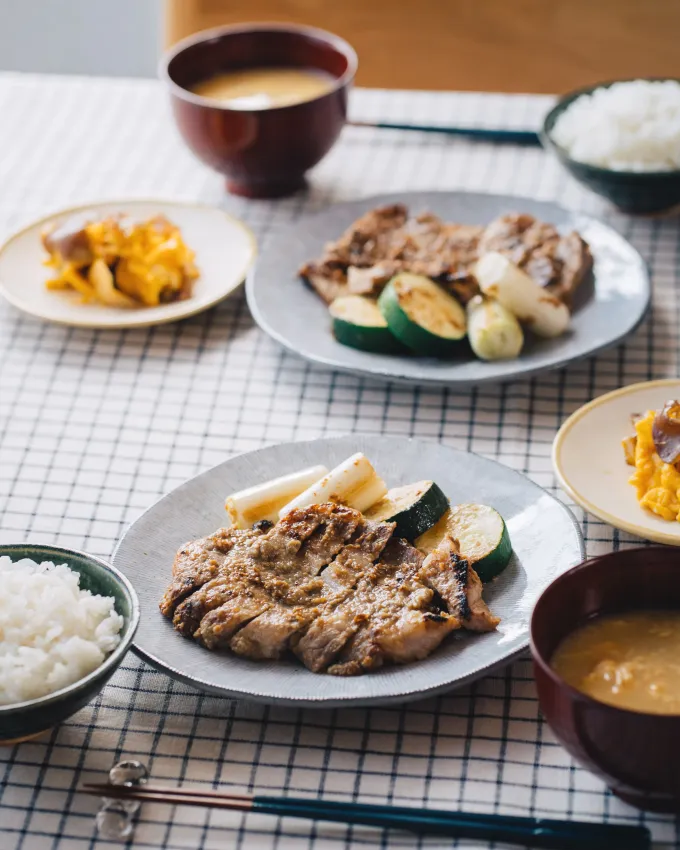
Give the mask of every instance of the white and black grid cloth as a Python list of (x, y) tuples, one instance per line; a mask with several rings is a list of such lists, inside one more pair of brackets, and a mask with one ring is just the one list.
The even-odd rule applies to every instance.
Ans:
[[(557, 493), (550, 462), (550, 444), (563, 418), (598, 394), (635, 381), (678, 375), (678, 219), (633, 219), (613, 212), (570, 180), (541, 149), (476, 143), (434, 135), (346, 128), (340, 142), (313, 175), (309, 194), (277, 202), (246, 201), (225, 196), (221, 178), (194, 161), (175, 134), (164, 92), (156, 82), (0, 75), (0, 235), (60, 207), (99, 199), (145, 197), (198, 200), (226, 208), (251, 226), (261, 243), (301, 212), (388, 190), (461, 189), (531, 196), (599, 215), (629, 238), (649, 263), (654, 284), (653, 314), (624, 346), (531, 381), (458, 392), (404, 388), (335, 373), (288, 355), (254, 326), (241, 293), (188, 322), (144, 330), (99, 332), (42, 324), (0, 303), (0, 542), (34, 541), (75, 547), (108, 558), (123, 531), (146, 507), (185, 479), (233, 455), (270, 443), (352, 432), (400, 434), (435, 440), (500, 460)], [(205, 696), (155, 671), (130, 654), (100, 698), (41, 740), (0, 750), (0, 850), (77, 850), (111, 845), (94, 836), (95, 800), (76, 792), (83, 781), (103, 781), (110, 766), (124, 756), (144, 760), (155, 779), (243, 790), (482, 811), (648, 824), (658, 847), (680, 848), (680, 836), (673, 818), (640, 814), (608, 794), (601, 782), (573, 764), (539, 716), (530, 666), (525, 660), (453, 694), (399, 708), (325, 711), (272, 708)], [(132, 847), (309, 850), (471, 845), (357, 828), (151, 804), (141, 808)], [(551, 100), (546, 97), (358, 91), (351, 97), (354, 118), (502, 127), (536, 127)], [(578, 511), (590, 556), (638, 542)]]

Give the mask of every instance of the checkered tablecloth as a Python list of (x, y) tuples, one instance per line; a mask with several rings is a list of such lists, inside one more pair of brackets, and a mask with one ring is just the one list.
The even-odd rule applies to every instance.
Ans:
[[(249, 223), (261, 241), (305, 211), (341, 200), (401, 189), (452, 189), (508, 193), (550, 200), (603, 217), (634, 243), (650, 264), (654, 283), (653, 315), (623, 347), (531, 381), (459, 392), (390, 386), (330, 372), (286, 354), (253, 325), (241, 292), (207, 313), (179, 324), (129, 332), (96, 332), (42, 324), (0, 303), (0, 542), (33, 541), (78, 547), (107, 558), (124, 530), (148, 505), (188, 477), (236, 453), (269, 443), (356, 431), (401, 434), (436, 440), (499, 459), (556, 493), (550, 462), (550, 445), (560, 421), (588, 399), (629, 382), (678, 374), (678, 220), (630, 218), (614, 213), (577, 186), (539, 149), (489, 145), (429, 135), (347, 128), (338, 145), (314, 173), (309, 194), (271, 203), (225, 197), (222, 180), (192, 159), (174, 132), (164, 92), (155, 82), (0, 76), (0, 229), (3, 234), (62, 205), (129, 196), (192, 199), (222, 206)], [(658, 847), (680, 848), (680, 835), (672, 818), (642, 815), (611, 796), (600, 782), (573, 764), (539, 716), (529, 662), (522, 661), (463, 690), (433, 700), (389, 709), (320, 711), (271, 708), (205, 696), (155, 671), (131, 654), (99, 699), (42, 740), (0, 750), (0, 849), (73, 850), (111, 845), (94, 837), (95, 801), (76, 792), (81, 781), (98, 781), (121, 756), (141, 758), (158, 780), (342, 799), (649, 824)], [(301, 821), (145, 805), (138, 819), (134, 848), (253, 848), (327, 850), (422, 846), (413, 836)], [(512, 127), (536, 126), (550, 101), (545, 97), (360, 91), (352, 95), (354, 117)], [(590, 555), (637, 542), (578, 511)], [(450, 841), (426, 841), (427, 846), (452, 846)]]

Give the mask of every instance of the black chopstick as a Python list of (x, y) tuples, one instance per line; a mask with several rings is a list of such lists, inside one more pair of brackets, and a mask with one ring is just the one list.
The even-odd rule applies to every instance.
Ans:
[(238, 795), (211, 790), (154, 787), (150, 786), (129, 787), (105, 784), (88, 784), (82, 789), (87, 793), (104, 797), (166, 803), (170, 805), (185, 805), (258, 812), (266, 814), (406, 830), (418, 834), (509, 843), (550, 850), (650, 850), (650, 833), (645, 827), (470, 813), (465, 813), (407, 807), (371, 805), (299, 798)]
[(415, 131), (427, 133), (438, 133), (447, 135), (462, 136), (488, 142), (505, 143), (536, 146), (541, 144), (539, 133), (532, 131), (478, 128), (466, 127), (449, 127), (433, 125), (422, 125), (381, 122), (348, 121), (348, 126), (409, 131)]

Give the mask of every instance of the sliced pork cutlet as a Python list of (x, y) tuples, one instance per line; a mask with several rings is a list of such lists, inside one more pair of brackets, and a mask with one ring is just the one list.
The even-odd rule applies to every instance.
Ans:
[(550, 292), (571, 307), (575, 292), (591, 271), (593, 266), (593, 257), (589, 246), (575, 230), (561, 237), (555, 252), (556, 259), (562, 262), (561, 273), (558, 280), (548, 285)]
[(317, 574), (343, 547), (352, 537), (363, 518), (361, 513), (342, 506), (329, 503), (292, 511), (269, 531), (252, 541), (243, 551), (233, 552), (227, 559), (220, 575), (205, 585), (177, 608), (174, 620), (176, 628), (184, 634), (196, 636), (210, 649), (224, 647), (237, 630), (278, 602), (286, 604), (297, 604), (317, 598), (321, 584)]
[(440, 237), (442, 230), (446, 227), (443, 221), (432, 213), (424, 213), (416, 217), (406, 219), (401, 226), (384, 233), (380, 245), (381, 254), (376, 263), (370, 266), (350, 266), (347, 271), (348, 289), (350, 293), (377, 297), (391, 277), (401, 271), (412, 271), (418, 273), (429, 274), (429, 268), (434, 264), (438, 272), (441, 265), (432, 246)]
[(356, 616), (352, 633), (333, 664), (329, 666), (327, 672), (333, 675), (358, 675), (379, 667), (387, 662), (402, 663), (423, 659), (433, 652), (450, 631), (461, 627), (460, 621), (445, 610), (433, 591), (419, 580), (418, 574), (423, 562), (423, 555), (405, 540), (393, 539), (373, 573), (364, 577), (357, 587), (352, 599)]
[(375, 265), (367, 267), (350, 266), (347, 270), (347, 294), (363, 295), (370, 297), (377, 297), (391, 278), (402, 269), (402, 262), (393, 260), (382, 260)]
[(436, 606), (433, 592), (415, 578), (423, 559), (422, 555), (405, 541), (392, 538), (385, 548), (379, 562), (365, 571), (351, 594), (329, 612), (323, 612), (294, 649), (310, 671), (319, 672), (328, 667), (328, 672), (337, 675), (357, 675), (379, 666), (386, 661), (401, 663), (426, 656), (437, 646), (449, 631), (458, 627), (458, 622)]
[(207, 537), (184, 544), (177, 553), (172, 570), (173, 579), (162, 598), (159, 607), (164, 616), (171, 619), (177, 606), (197, 590), (220, 573), (226, 559), (235, 546), (242, 547), (263, 533), (264, 529), (260, 528), (241, 530), (223, 527)]
[(409, 271), (443, 281), (460, 278), (468, 273), (478, 256), (478, 243), (484, 228), (478, 226), (457, 224), (446, 224), (441, 221), (438, 229), (431, 229), (416, 241), (416, 249), (404, 255), (405, 264), (404, 268)]
[(393, 533), (395, 524), (365, 520), (358, 527), (352, 539), (338, 554), (331, 564), (322, 571), (317, 581), (313, 583), (313, 593), (306, 596), (298, 594), (293, 596), (293, 605), (278, 600), (233, 636), (229, 644), (232, 651), (240, 655), (253, 658), (280, 658), (312, 622), (313, 627), (321, 612), (328, 610), (350, 594), (354, 586), (367, 568), (378, 558)]
[[(295, 645), (294, 650), (303, 663), (313, 672), (320, 672), (336, 659), (345, 646), (366, 622), (365, 600), (362, 596), (365, 583), (360, 580), (368, 577), (369, 583), (374, 583), (378, 574), (379, 566), (370, 571), (364, 570), (355, 583), (357, 585), (352, 594), (348, 594), (342, 604), (327, 606), (314, 621), (305, 634)], [(407, 550), (395, 539), (389, 542), (380, 559), (388, 571), (394, 572), (397, 561), (406, 561)], [(418, 567), (422, 562), (422, 556), (414, 549)]]
[[(359, 268), (351, 266), (348, 270), (348, 289), (352, 293), (377, 296), (390, 278), (401, 270), (426, 276), (444, 283), (456, 282), (461, 293), (469, 299), (472, 295), (468, 292), (471, 285), (474, 289), (473, 295), (479, 293), (479, 287), (471, 276), (471, 268), (477, 258), (478, 242), (484, 228), (480, 226), (453, 224), (448, 224), (432, 213), (423, 213), (413, 218), (409, 218), (402, 227), (393, 230), (382, 246), (387, 253), (374, 266)], [(464, 279), (469, 281), (465, 290), (459, 287)]]
[(301, 268), (299, 273), (305, 282), (312, 287), (325, 303), (329, 305), (337, 298), (351, 294), (351, 290), (349, 286), (347, 272), (344, 268), (319, 261), (319, 263), (311, 262), (306, 264)]
[[(351, 293), (348, 283), (348, 271), (351, 266), (358, 269), (372, 267), (388, 257), (387, 247), (393, 237), (394, 232), (399, 230), (407, 220), (408, 209), (400, 203), (376, 208), (366, 213), (350, 225), (338, 240), (326, 244), (321, 258), (304, 263), (299, 270), (299, 275), (314, 288), (324, 301), (330, 304), (335, 298)], [(367, 286), (367, 281), (355, 284), (355, 289)]]
[(501, 619), (492, 614), (482, 597), (483, 585), (476, 572), (466, 559), (458, 554), (456, 542), (452, 538), (448, 538), (426, 558), (419, 573), (419, 578), (440, 595), (446, 604), (450, 614), (457, 618), (465, 629), (484, 632), (495, 630)]
[(516, 265), (523, 267), (530, 257), (533, 251), (549, 242), (556, 243), (559, 239), (559, 234), (555, 227), (540, 221), (530, 214), (520, 213), (509, 213), (494, 220), (487, 225), (480, 237), (478, 249), (480, 256), (488, 252), (497, 251), (503, 254)]
[(477, 256), (477, 247), (483, 227), (446, 223), (433, 213), (425, 212), (409, 219), (407, 208), (399, 203), (370, 211), (352, 224), (336, 242), (328, 243), (321, 259), (304, 264), (298, 273), (311, 284), (327, 303), (342, 295), (355, 294), (377, 296), (390, 278), (399, 271), (409, 271), (446, 282), (456, 282), (455, 292), (469, 299), (471, 286), (476, 286), (476, 282), (468, 280), (464, 287), (462, 282), (469, 277), (469, 271)]
[(348, 227), (339, 239), (326, 245), (322, 260), (334, 262), (347, 268), (351, 266), (364, 267), (372, 266), (379, 261), (390, 256), (389, 247), (397, 234), (404, 226), (408, 219), (408, 208), (402, 204), (393, 204), (375, 208), (367, 212)]
[(435, 214), (426, 212), (414, 217), (406, 219), (401, 227), (392, 231), (384, 241), (383, 246), (385, 253), (385, 258), (397, 262), (402, 269), (411, 269), (413, 263), (419, 259), (425, 260), (434, 258), (432, 245), (436, 244), (446, 226), (444, 222)]
[(319, 642), (324, 646), (329, 637), (325, 619), (339, 603), (349, 596), (360, 579), (379, 557), (392, 536), (395, 527), (394, 523), (364, 520), (352, 541), (342, 549), (335, 559), (320, 575), (321, 588), (318, 603), (313, 607), (297, 607), (286, 611), (270, 612), (251, 625), (256, 628), (262, 619), (267, 621), (275, 616), (283, 618), (291, 624), (289, 634), (291, 646), (298, 655), (313, 651)]

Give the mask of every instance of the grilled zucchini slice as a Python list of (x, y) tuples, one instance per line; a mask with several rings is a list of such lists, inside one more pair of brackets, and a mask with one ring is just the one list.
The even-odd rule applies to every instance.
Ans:
[(465, 310), (458, 301), (427, 277), (404, 272), (392, 278), (383, 291), (377, 303), (391, 332), (406, 346), (419, 354), (437, 357), (448, 357), (457, 353), (466, 334), (466, 319)]
[(333, 334), (341, 344), (361, 350), (377, 353), (398, 353), (406, 351), (403, 346), (392, 333), (375, 301), (359, 295), (337, 297), (328, 308), (333, 320)]
[(483, 582), (488, 582), (502, 572), (508, 564), (512, 553), (512, 546), (505, 522), (498, 512), (489, 506), (476, 504), (463, 504), (452, 507), (435, 526), (416, 540), (416, 546), (423, 551), (429, 553), (438, 547), (447, 534), (459, 542), (461, 555), (468, 559)]
[(448, 499), (435, 482), (427, 480), (391, 489), (384, 497), (365, 512), (366, 519), (396, 522), (395, 535), (412, 541), (433, 527), (447, 511), (449, 506)]

